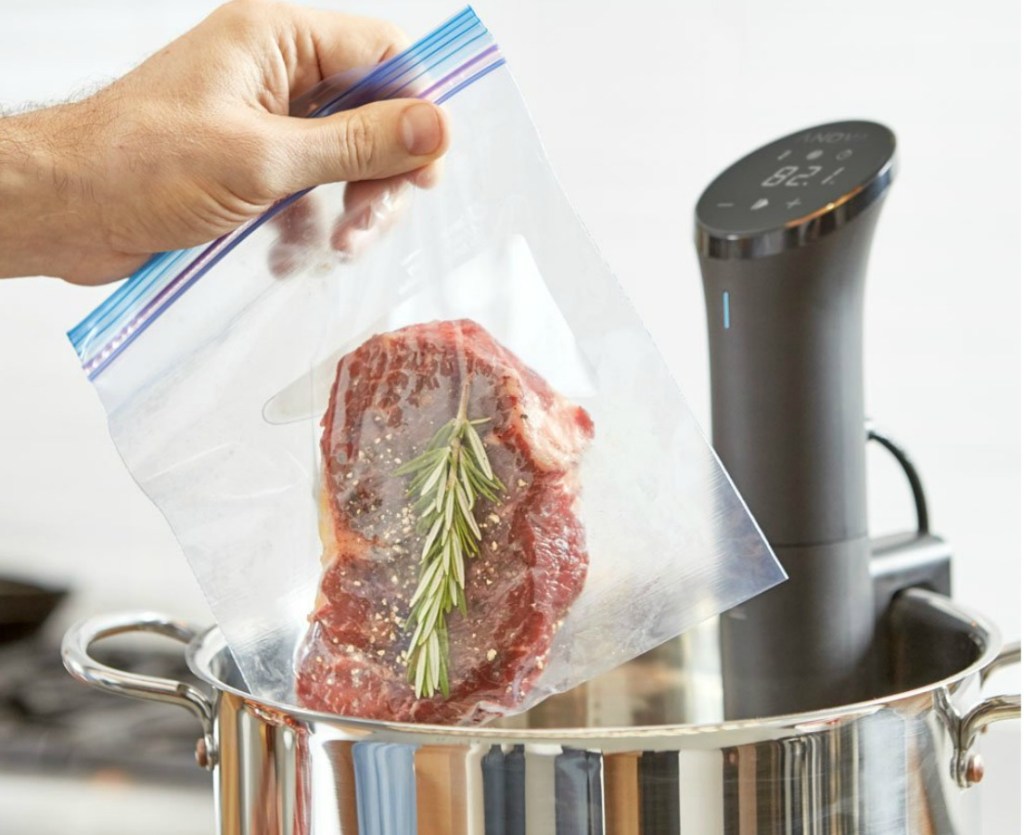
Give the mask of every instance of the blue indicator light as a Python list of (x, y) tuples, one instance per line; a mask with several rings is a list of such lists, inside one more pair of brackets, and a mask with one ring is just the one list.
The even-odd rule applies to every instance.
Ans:
[(723, 322), (725, 330), (730, 328), (730, 295), (728, 291), (723, 291)]

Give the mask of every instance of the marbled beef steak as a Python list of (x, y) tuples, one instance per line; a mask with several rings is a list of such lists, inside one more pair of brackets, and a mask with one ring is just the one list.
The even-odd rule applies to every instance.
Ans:
[[(583, 528), (576, 514), (578, 462), (594, 430), (587, 412), (566, 400), (475, 322), (463, 320), (426, 323), (375, 336), (341, 359), (322, 428), (323, 481), (320, 494), (324, 568), (317, 602), (297, 665), (297, 691), (301, 704), (312, 709), (367, 718), (450, 724), (479, 722), (520, 705), (545, 665), (555, 631), (584, 584), (588, 561)], [(480, 502), (472, 510), (481, 533), (480, 554), (465, 563), (466, 614), (453, 610), (448, 618), (448, 697), (417, 698), (404, 660), (410, 637), (407, 625), (425, 534), (417, 527), (407, 481), (394, 472), (425, 449), (439, 428), (454, 417), (467, 385), (469, 417), (489, 419), (478, 428), (493, 470), (506, 488), (495, 503)]]

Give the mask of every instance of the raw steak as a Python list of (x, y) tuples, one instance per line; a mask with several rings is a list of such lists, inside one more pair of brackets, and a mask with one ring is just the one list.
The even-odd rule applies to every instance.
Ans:
[[(464, 320), (417, 325), (374, 337), (340, 360), (323, 426), (324, 479), (320, 495), (324, 569), (318, 600), (297, 666), (297, 694), (302, 705), (317, 710), (367, 718), (451, 724), (479, 722), (520, 705), (543, 668), (560, 622), (584, 585), (588, 561), (582, 525), (575, 512), (578, 488), (574, 470), (594, 430), (587, 412), (563, 398), (475, 322)], [(480, 555), (466, 561), (466, 616), (455, 609), (448, 615), (450, 696), (417, 699), (402, 658), (410, 638), (406, 625), (424, 539), (416, 529), (407, 480), (394, 471), (424, 450), (438, 429), (455, 416), (465, 378), (469, 380), (468, 417), (491, 419), (479, 427), (489, 460), (506, 490), (495, 505), (480, 499), (473, 510), (482, 535)]]

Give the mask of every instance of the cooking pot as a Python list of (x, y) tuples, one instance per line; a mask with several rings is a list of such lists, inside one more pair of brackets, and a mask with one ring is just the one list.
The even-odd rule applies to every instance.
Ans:
[[(79, 680), (118, 694), (182, 705), (196, 715), (203, 729), (197, 747), (197, 762), (213, 773), (221, 835), (504, 835), (550, 833), (557, 835), (898, 835), (977, 835), (974, 783), (982, 777), (982, 763), (972, 748), (976, 735), (996, 720), (1020, 717), (1020, 695), (982, 698), (984, 680), (997, 667), (1020, 660), (1019, 644), (1000, 649), (997, 633), (988, 622), (933, 592), (911, 589), (891, 606), (890, 695), (825, 710), (728, 722), (705, 720), (722, 700), (720, 675), (691, 664), (692, 635), (666, 645), (574, 690), (548, 700), (524, 714), (481, 727), (440, 727), (343, 718), (258, 699), (246, 691), (222, 635), (215, 627), (202, 632), (151, 612), (97, 616), (70, 629), (62, 647), (66, 666)], [(182, 640), (189, 667), (211, 692), (187, 684), (114, 670), (92, 659), (89, 647), (104, 637), (143, 630)]]

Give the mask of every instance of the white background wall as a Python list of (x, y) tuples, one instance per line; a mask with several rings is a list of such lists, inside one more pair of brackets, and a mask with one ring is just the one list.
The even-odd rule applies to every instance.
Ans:
[[(709, 423), (702, 291), (691, 241), (691, 210), (700, 191), (723, 166), (767, 140), (816, 122), (851, 117), (885, 121), (899, 136), (901, 168), (878, 229), (868, 286), (866, 387), (869, 413), (908, 445), (926, 480), (935, 528), (956, 545), (955, 597), (989, 614), (1010, 638), (1020, 634), (1020, 25), (1018, 0), (845, 0), (572, 1), (568, 0), (481, 0), (475, 6), (501, 42), (565, 188), (661, 346), (700, 420)], [(207, 621), (205, 605), (163, 521), (127, 476), (107, 436), (101, 411), (62, 334), (105, 295), (45, 278), (0, 283), (0, 569), (72, 583), (80, 594), (64, 616), (117, 607), (151, 606)], [(213, 4), (202, 0), (0, 0), (0, 107), (51, 102), (93, 87), (123, 72), (197, 20)], [(871, 525), (876, 534), (912, 525), (910, 497), (892, 463), (871, 453)], [(415, 36), (457, 10), (457, 0), (338, 0), (336, 7), (394, 19)]]

